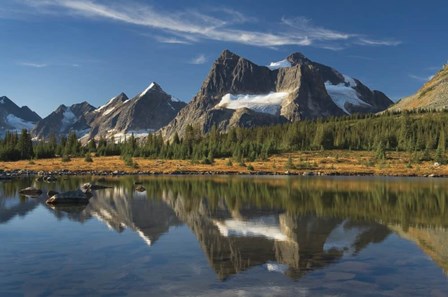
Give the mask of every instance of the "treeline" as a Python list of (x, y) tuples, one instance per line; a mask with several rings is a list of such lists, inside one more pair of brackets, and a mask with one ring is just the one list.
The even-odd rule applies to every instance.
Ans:
[(24, 129), (20, 135), (16, 133), (7, 133), (4, 139), (0, 141), (0, 160), (5, 161), (36, 158), (49, 158), (59, 156), (83, 156), (87, 154), (102, 156), (120, 155), (126, 158), (135, 157), (170, 159), (186, 159), (206, 163), (213, 163), (214, 158), (231, 158), (237, 162), (264, 160), (274, 153), (311, 150), (329, 150), (333, 149), (374, 151), (378, 157), (385, 157), (387, 151), (404, 151), (412, 153), (420, 160), (445, 160), (448, 112), (407, 112), (403, 113), (387, 113), (380, 115), (358, 115), (320, 120), (309, 120), (267, 127), (245, 128), (232, 128), (226, 133), (219, 133), (215, 126), (206, 135), (202, 135), (198, 127), (188, 126), (185, 134), (182, 138), (176, 135), (169, 141), (154, 133), (141, 141), (131, 135), (123, 142), (117, 143), (113, 140), (100, 139), (96, 141), (91, 140), (87, 145), (82, 146), (75, 133), (57, 140), (54, 136), (46, 141), (32, 143), (30, 134)]

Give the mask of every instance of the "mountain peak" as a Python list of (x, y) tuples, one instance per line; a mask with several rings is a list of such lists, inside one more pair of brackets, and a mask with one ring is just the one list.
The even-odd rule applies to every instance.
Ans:
[(1, 96), (0, 99), (0, 104), (16, 104), (6, 96)]
[(128, 99), (127, 95), (123, 92), (122, 92), (115, 97), (116, 98), (127, 98), (124, 100)]
[(294, 52), (296, 53), (293, 53), (286, 58), (286, 60), (290, 62), (293, 66), (299, 64), (301, 64), (306, 63), (311, 61), (306, 57), (306, 56), (299, 52)]
[(218, 58), (215, 63), (221, 64), (226, 62), (224, 61), (233, 60), (237, 61), (236, 60), (240, 59), (240, 56), (234, 53), (227, 49), (223, 50)]
[(163, 91), (163, 90), (160, 85), (155, 82), (151, 82), (147, 88), (141, 93), (140, 93), (139, 97), (142, 97), (143, 96), (151, 90), (156, 91)]

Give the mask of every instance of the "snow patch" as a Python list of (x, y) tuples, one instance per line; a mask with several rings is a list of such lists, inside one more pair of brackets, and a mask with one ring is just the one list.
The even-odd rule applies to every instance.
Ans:
[(214, 108), (224, 108), (231, 109), (248, 108), (257, 112), (267, 113), (275, 115), (279, 113), (281, 106), (282, 102), (288, 97), (289, 93), (285, 92), (273, 92), (263, 95), (258, 95), (240, 94), (236, 95), (228, 94), (224, 95), (219, 103)]
[(75, 131), (79, 141), (80, 140), (81, 140), (85, 138), (89, 135), (90, 129), (91, 128), (87, 128), (82, 130), (77, 130)]
[(337, 85), (333, 85), (330, 81), (325, 82), (325, 87), (327, 92), (335, 104), (346, 113), (349, 114), (351, 113), (346, 109), (345, 104), (349, 104), (357, 106), (372, 106), (361, 99), (357, 91), (352, 88), (356, 86), (356, 82), (352, 79), (353, 80), (346, 80), (346, 83), (341, 83)]
[(181, 102), (181, 100), (175, 97), (171, 96), (171, 101), (174, 102)]
[(347, 228), (346, 224), (349, 222), (344, 221), (335, 228), (330, 234), (325, 242), (323, 247), (324, 251), (328, 252), (332, 249), (336, 249), (348, 253), (354, 253), (354, 245), (356, 241), (361, 235), (364, 231), (368, 230), (366, 228), (354, 227)]
[(0, 100), (0, 104), (5, 104), (4, 98), (1, 98)]
[(342, 74), (344, 78), (344, 80), (348, 86), (349, 86), (353, 88), (357, 86), (357, 84), (354, 79), (349, 76)]
[(64, 111), (62, 121), (61, 132), (71, 125), (77, 120), (76, 115), (72, 112), (70, 108), (68, 108)]
[(288, 265), (276, 263), (277, 262), (269, 262), (264, 265), (264, 266), (269, 272), (273, 272), (284, 273), (288, 270)]
[(254, 220), (250, 220), (246, 221), (231, 219), (223, 221), (214, 221), (214, 223), (218, 228), (221, 234), (226, 237), (265, 237), (269, 239), (280, 241), (287, 241), (288, 237), (284, 234), (283, 234), (277, 221), (274, 220), (270, 217), (264, 217)]
[(111, 98), (105, 105), (101, 106), (94, 111), (96, 112), (100, 112), (108, 107), (117, 97), (116, 95), (115, 97)]
[(115, 110), (115, 107), (112, 107), (110, 108), (105, 111), (104, 111), (103, 115), (107, 115), (111, 113), (111, 112)]
[(152, 244), (152, 242), (150, 238), (143, 233), (140, 229), (136, 229), (137, 234), (141, 237), (148, 246), (151, 246)]
[(115, 143), (121, 143), (130, 138), (133, 134), (135, 138), (141, 138), (149, 136), (147, 135), (154, 132), (155, 131), (154, 129), (138, 130), (118, 131), (114, 129), (112, 129), (107, 131), (109, 139), (113, 138)]
[(15, 130), (19, 131), (23, 129), (31, 130), (34, 128), (35, 124), (31, 122), (23, 120), (24, 119), (14, 116), (16, 115), (10, 114), (6, 117), (6, 123), (10, 126), (14, 128)]
[(169, 107), (174, 111), (175, 111), (175, 109), (169, 101), (168, 103)]
[(154, 83), (153, 81), (139, 96), (140, 97), (144, 96), (149, 90), (153, 88), (155, 84)]
[(267, 67), (271, 70), (275, 70), (281, 68), (285, 68), (290, 67), (293, 65), (286, 59), (276, 62), (271, 62)]

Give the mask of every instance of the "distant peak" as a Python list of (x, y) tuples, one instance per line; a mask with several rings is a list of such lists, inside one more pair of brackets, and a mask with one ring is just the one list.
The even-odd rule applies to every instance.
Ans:
[(120, 93), (120, 94), (115, 97), (116, 98), (124, 98), (128, 99), (127, 95), (123, 92)]
[(299, 52), (295, 52), (287, 57), (286, 60), (290, 62), (293, 65), (302, 64), (305, 62), (310, 62), (310, 61), (306, 56)]
[(8, 97), (4, 96), (1, 96), (0, 99), (0, 104), (4, 104), (8, 102), (12, 102), (11, 101)]
[(223, 50), (218, 59), (218, 60), (225, 59), (232, 59), (239, 58), (241, 57), (236, 54), (227, 49), (226, 49), (224, 50)]
[(67, 108), (67, 106), (63, 104), (61, 104), (56, 110), (55, 112), (65, 112)]
[(163, 89), (155, 82), (151, 82), (153, 83), (150, 83), (148, 87), (139, 95), (140, 97), (145, 95), (145, 94), (151, 90), (155, 90), (160, 91)]

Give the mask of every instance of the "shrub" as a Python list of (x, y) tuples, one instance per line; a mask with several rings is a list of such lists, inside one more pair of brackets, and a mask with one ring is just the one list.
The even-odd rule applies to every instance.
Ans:
[(87, 153), (85, 156), (84, 161), (86, 162), (90, 162), (88, 163), (93, 162), (93, 160), (90, 153)]
[(71, 160), (70, 156), (66, 155), (63, 155), (61, 161), (64, 162), (70, 162)]

